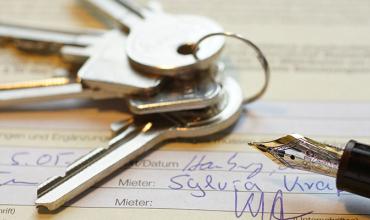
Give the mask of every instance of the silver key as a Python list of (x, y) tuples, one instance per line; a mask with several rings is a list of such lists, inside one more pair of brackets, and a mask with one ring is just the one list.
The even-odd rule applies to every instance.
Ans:
[[(159, 92), (148, 94), (147, 93), (135, 95), (129, 99), (129, 107), (132, 112), (136, 114), (145, 114), (203, 108), (211, 105), (219, 101), (220, 95), (220, 85), (209, 77), (203, 76), (191, 81), (178, 80), (176, 79), (166, 80), (167, 83), (163, 83)], [(109, 17), (126, 30), (130, 27), (136, 28), (135, 24), (142, 23), (143, 17), (154, 17), (154, 14), (161, 14), (158, 10), (154, 13), (150, 11), (141, 8), (126, 1), (111, 1), (89, 0), (84, 1), (96, 10), (100, 10), (105, 17)], [(79, 75), (86, 80), (90, 78), (96, 82), (98, 87), (106, 86), (106, 89), (117, 89), (111, 86), (113, 82), (118, 82), (117, 77), (107, 77), (107, 74), (101, 74), (101, 70), (108, 69), (115, 64), (109, 62), (105, 62), (109, 59), (101, 59), (100, 54), (98, 59), (91, 59), (90, 63), (80, 70)], [(181, 84), (182, 82), (186, 84), (178, 87), (172, 86), (172, 83)], [(121, 56), (115, 56), (115, 59), (122, 59), (123, 55)], [(117, 49), (116, 45), (112, 45), (112, 50)], [(157, 69), (156, 71), (151, 73), (158, 73)], [(113, 75), (108, 73), (108, 76)], [(107, 81), (108, 78), (112, 79)], [(209, 79), (208, 82), (205, 78)]]
[(224, 45), (224, 37), (216, 37), (204, 42), (197, 52), (197, 54), (200, 60), (196, 60), (191, 53), (192, 45), (202, 37), (210, 33), (223, 32), (223, 28), (210, 19), (201, 16), (189, 15), (172, 15), (161, 12), (144, 11), (132, 6), (127, 0), (83, 0), (86, 2), (118, 22), (130, 32), (128, 36), (126, 52), (131, 65), (136, 69), (143, 73), (167, 75), (172, 76), (193, 72), (200, 69), (207, 69), (216, 59), (219, 55)]
[[(73, 76), (69, 77), (58, 77), (50, 79), (22, 82), (4, 84), (0, 85), (0, 106), (6, 106), (29, 102), (38, 102), (70, 98), (89, 98), (98, 99), (123, 97), (129, 94), (144, 94), (145, 100), (141, 101), (144, 97), (130, 97), (129, 102), (132, 110), (138, 114), (146, 114), (156, 112), (178, 111), (188, 109), (204, 108), (220, 100), (220, 85), (211, 79), (208, 81), (187, 81), (187, 90), (180, 90), (169, 83), (163, 86), (159, 92), (153, 93), (158, 89), (161, 79), (157, 77), (144, 76), (135, 72), (129, 65), (127, 59), (120, 58), (125, 55), (124, 47), (116, 47), (120, 44), (125, 41), (126, 37), (121, 32), (112, 30), (101, 35), (99, 39), (95, 38), (91, 46), (87, 42), (83, 42), (77, 47), (76, 39), (80, 38), (85, 39), (84, 35), (78, 35), (70, 33), (59, 36), (60, 32), (35, 29), (19, 27), (12, 27), (8, 25), (6, 29), (11, 31), (7, 32), (7, 39), (21, 41), (29, 42), (36, 45), (41, 43), (42, 47), (36, 47), (30, 51), (39, 53), (41, 48), (49, 53), (59, 53), (58, 49), (48, 50), (48, 45), (58, 45), (59, 50), (65, 49), (64, 44), (78, 48), (78, 50), (87, 50), (82, 46), (95, 47), (94, 52), (79, 53), (82, 60), (90, 56), (79, 71), (78, 76), (82, 80), (80, 84)], [(31, 41), (27, 38), (32, 35)], [(182, 81), (180, 80), (169, 80), (172, 81)], [(202, 90), (198, 90), (201, 85)], [(149, 98), (148, 94), (153, 94)], [(39, 42), (38, 39), (44, 40)]]
[[(110, 65), (110, 67), (101, 71), (101, 75), (106, 77), (109, 82), (109, 76), (116, 76), (111, 86), (101, 87), (92, 79), (81, 76), (77, 79), (73, 73), (67, 76), (33, 81), (9, 83), (0, 85), (0, 106), (7, 106), (23, 103), (48, 101), (61, 99), (74, 98), (90, 98), (94, 99), (111, 98), (121, 98), (134, 93), (142, 93), (154, 90), (160, 85), (160, 77), (146, 77), (132, 70), (124, 59), (116, 59), (115, 66)], [(0, 36), (8, 42), (13, 43), (18, 41), (17, 46), (22, 45), (22, 49), (33, 52), (42, 53), (61, 53), (65, 46), (80, 48), (79, 50), (87, 50), (86, 47), (94, 47), (94, 51), (86, 51), (85, 55), (81, 52), (81, 59), (85, 59), (84, 57), (102, 53), (107, 54), (111, 57), (119, 57), (124, 51), (124, 47), (118, 47), (116, 46), (117, 50), (110, 50), (104, 48), (115, 40), (115, 45), (120, 44), (122, 39), (126, 37), (117, 30), (105, 32), (99, 36), (95, 36), (57, 31), (50, 31), (43, 29), (24, 28), (18, 26), (4, 25), (0, 27)], [(119, 89), (105, 89), (119, 87)], [(48, 48), (50, 45), (53, 49)]]
[(122, 126), (126, 128), (111, 140), (108, 147), (96, 149), (69, 166), (64, 176), (57, 176), (48, 180), (39, 186), (37, 195), (36, 206), (51, 210), (55, 210), (73, 198), (94, 185), (111, 174), (118, 169), (154, 147), (155, 145), (168, 139), (179, 138), (191, 138), (210, 135), (223, 130), (234, 124), (240, 116), (242, 103), (242, 97), (241, 90), (236, 82), (232, 78), (227, 78), (224, 82), (223, 86), (225, 94), (223, 101), (216, 106), (201, 110), (189, 111), (185, 111), (174, 114), (160, 114), (155, 117), (145, 118), (144, 117), (136, 118), (127, 126)]
[[(75, 60), (69, 58), (69, 61), (76, 63), (83, 63), (94, 50), (88, 48), (98, 44), (105, 32), (101, 30), (89, 30), (78, 32), (55, 30), (17, 25), (0, 23), (0, 40), (4, 43), (13, 43), (18, 49), (30, 52), (45, 54), (52, 54), (59, 53), (63, 56), (71, 56), (68, 53), (68, 47), (77, 48), (81, 50), (89, 51), (89, 53), (85, 53), (82, 57)], [(67, 49), (65, 54), (63, 51)]]
[[(187, 83), (188, 91), (182, 92), (175, 88), (171, 89), (164, 86), (164, 90), (150, 97), (146, 96), (159, 88), (160, 80), (157, 76), (144, 76), (131, 69), (126, 59), (121, 58), (125, 56), (124, 45), (126, 38), (123, 34), (118, 31), (112, 31), (101, 34), (99, 39), (95, 38), (88, 47), (82, 47), (89, 44), (77, 45), (77, 39), (89, 39), (86, 37), (82, 37), (74, 35), (70, 36), (63, 32), (50, 32), (38, 29), (35, 30), (18, 27), (15, 32), (27, 33), (21, 36), (24, 42), (30, 42), (34, 45), (41, 44), (44, 50), (57, 41), (58, 48), (60, 48), (64, 57), (74, 61), (78, 60), (81, 62), (90, 57), (77, 74), (81, 80), (82, 85), (74, 79), (61, 78), (45, 80), (40, 80), (36, 82), (19, 83), (0, 86), (0, 88), (9, 88), (4, 91), (0, 91), (0, 106), (5, 106), (28, 102), (45, 101), (69, 98), (92, 98), (96, 99), (124, 97), (130, 94), (145, 94), (147, 99), (145, 103), (137, 99), (137, 95), (129, 101), (132, 110), (139, 114), (144, 114), (156, 112), (177, 111), (193, 108), (193, 109), (206, 107), (218, 101), (219, 97), (220, 86), (212, 80), (199, 82)], [(127, 4), (123, 7), (121, 6), (116, 8), (118, 10), (127, 10), (128, 5), (131, 11), (135, 11), (137, 7)], [(200, 84), (203, 88), (202, 93), (197, 92)], [(114, 18), (114, 11), (108, 10)], [(13, 33), (13, 37), (21, 37)], [(37, 87), (38, 84), (40, 88), (27, 88), (29, 87)], [(34, 37), (28, 41), (29, 36)], [(46, 38), (47, 42), (37, 40), (43, 40)], [(60, 83), (61, 81), (73, 83)], [(135, 14), (145, 13), (141, 11)], [(209, 89), (205, 92), (204, 88)], [(64, 44), (68, 46), (61, 46)], [(194, 93), (187, 92), (194, 91)]]
[(132, 94), (152, 93), (156, 90), (158, 90), (162, 79), (162, 77), (155, 75), (150, 76), (141, 74), (130, 67), (128, 60), (123, 58), (126, 56), (125, 47), (126, 36), (117, 30), (113, 30), (104, 35), (103, 39), (98, 53), (94, 53), (88, 61), (79, 69), (78, 74), (79, 78), (87, 85), (92, 88), (97, 88), (117, 94), (121, 97)]
[[(129, 94), (135, 94), (128, 97), (129, 110), (136, 114), (149, 114), (154, 113), (178, 111), (204, 108), (216, 103), (220, 100), (221, 94), (221, 88), (218, 82), (215, 81), (213, 75), (218, 74), (221, 70), (215, 67), (205, 71), (194, 78), (186, 80), (173, 78), (162, 79), (161, 86), (155, 87), (156, 91), (153, 92), (154, 89), (144, 90), (143, 88), (139, 93), (134, 91)], [(124, 91), (131, 91), (127, 85), (135, 85), (134, 89), (146, 83), (149, 84), (152, 80), (148, 74), (144, 76), (135, 72), (129, 65), (127, 59), (121, 59), (125, 54), (124, 48), (116, 45), (124, 41), (125, 36), (118, 32), (112, 34), (110, 39), (101, 51), (101, 52), (92, 56), (79, 71), (78, 75), (85, 83), (91, 87), (97, 87), (111, 92), (118, 93), (122, 90), (122, 85), (125, 85)]]
[(162, 112), (172, 112), (182, 110), (201, 109), (215, 104), (222, 99), (221, 85), (215, 80), (217, 76), (221, 75), (223, 71), (223, 65), (217, 65), (196, 75), (189, 79), (175, 78), (169, 78), (163, 83), (164, 85), (158, 93), (132, 96), (129, 100), (129, 108), (132, 113), (141, 115)]

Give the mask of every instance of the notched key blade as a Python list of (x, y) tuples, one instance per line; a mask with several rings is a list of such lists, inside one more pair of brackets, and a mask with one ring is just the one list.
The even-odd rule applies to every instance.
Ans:
[(37, 190), (37, 196), (38, 198), (44, 195), (51, 190), (62, 183), (63, 182), (68, 179), (68, 176), (72, 175), (79, 170), (87, 165), (93, 161), (95, 157), (96, 159), (100, 153), (101, 154), (105, 149), (106, 148), (97, 148), (85, 155), (68, 166), (66, 172), (64, 176), (57, 176), (49, 178), (49, 179), (40, 185), (39, 186)]
[[(74, 198), (78, 195), (96, 184), (108, 176), (116, 170), (129, 162), (136, 157), (136, 154), (141, 154), (145, 152), (142, 146), (143, 142), (151, 146), (152, 142), (160, 141), (160, 139), (154, 140), (157, 136), (150, 130), (148, 133), (142, 132), (146, 129), (150, 128), (150, 123), (139, 126), (131, 126), (120, 136), (117, 135), (110, 143), (109, 148), (101, 148), (94, 151), (79, 160), (68, 168), (66, 174), (52, 179), (40, 187), (38, 195), (40, 195), (35, 202), (36, 205), (39, 210), (47, 210), (52, 211), (56, 210), (67, 202)], [(122, 147), (122, 142), (124, 142), (125, 147)]]
[[(37, 199), (35, 202), (37, 208), (42, 208), (50, 210), (54, 210), (58, 208), (71, 199), (72, 196), (65, 192), (69, 192), (73, 193), (73, 189), (80, 190), (74, 187), (80, 184), (73, 182), (65, 187), (62, 186), (63, 190), (59, 187), (72, 179), (71, 178), (92, 164), (107, 153), (112, 150), (119, 141), (125, 139), (122, 137), (130, 137), (130, 133), (135, 133), (137, 129), (133, 126), (128, 125), (133, 123), (133, 120), (125, 120), (125, 131), (123, 127), (121, 129), (122, 132), (111, 140), (108, 147), (103, 147), (97, 148), (93, 150), (87, 154), (83, 156), (68, 166), (66, 170), (65, 175), (61, 176), (55, 176), (50, 178), (41, 184), (39, 186), (37, 190)], [(96, 183), (94, 181), (93, 185)]]
[[(85, 158), (76, 163), (69, 168), (65, 176), (53, 179), (44, 184), (40, 190), (40, 196), (36, 202), (36, 206), (46, 208), (51, 211), (55, 210), (81, 193), (107, 177), (120, 168), (126, 165), (158, 144), (169, 139), (202, 137), (208, 135), (214, 134), (228, 128), (235, 123), (241, 114), (242, 98), (241, 90), (236, 82), (229, 78), (223, 82), (223, 88), (225, 91), (225, 103), (205, 109), (179, 112), (175, 116), (170, 114), (161, 114), (137, 117), (134, 123), (127, 128), (124, 132), (117, 135), (111, 140), (108, 148), (88, 156), (91, 160)], [(84, 161), (92, 161), (91, 163)]]
[(37, 190), (37, 198), (38, 198), (35, 202), (37, 208), (45, 208), (49, 210), (53, 210), (61, 206), (59, 204), (64, 204), (67, 200), (63, 198), (63, 194), (59, 194), (55, 192), (51, 194), (47, 194), (51, 191), (55, 189), (62, 184), (71, 178), (77, 172), (87, 166), (98, 158), (106, 149), (104, 148), (97, 148), (86, 155), (82, 157), (69, 166), (64, 176), (58, 176), (52, 177), (45, 182), (40, 185)]

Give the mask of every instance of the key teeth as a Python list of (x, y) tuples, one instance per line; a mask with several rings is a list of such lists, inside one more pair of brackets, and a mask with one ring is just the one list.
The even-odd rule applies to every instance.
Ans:
[[(90, 164), (97, 159), (108, 149), (106, 148), (102, 147), (94, 149), (87, 154), (81, 157), (68, 166), (64, 175), (51, 177), (44, 182), (39, 185), (37, 191), (37, 198), (41, 197), (65, 181), (71, 176), (75, 173), (84, 168), (88, 165)], [(131, 118), (126, 120), (121, 121), (121, 126), (119, 127), (119, 131), (125, 130), (131, 123), (132, 125), (133, 119)], [(38, 206), (48, 209), (49, 210), (53, 210), (50, 207), (44, 204)], [(37, 204), (37, 199), (36, 201), (36, 206)]]
[(59, 179), (63, 178), (62, 177), (62, 176), (53, 176), (55, 177), (51, 177), (39, 185), (37, 189), (37, 198), (39, 198), (43, 195), (47, 193), (55, 183), (59, 182)]
[(88, 164), (89, 164), (97, 158), (100, 154), (106, 150), (106, 148), (98, 148), (81, 157), (67, 167), (67, 169), (64, 176), (55, 176), (48, 179), (44, 182), (39, 185), (37, 191), (37, 198), (39, 198), (59, 185), (68, 179), (68, 176), (70, 176), (79, 170), (83, 168)]
[(85, 167), (85, 165), (89, 164), (94, 160), (96, 159), (98, 155), (99, 155), (107, 149), (101, 147), (101, 148), (97, 148), (91, 151), (87, 154), (81, 157), (67, 167), (66, 174), (66, 175), (70, 175), (75, 172), (84, 167)]

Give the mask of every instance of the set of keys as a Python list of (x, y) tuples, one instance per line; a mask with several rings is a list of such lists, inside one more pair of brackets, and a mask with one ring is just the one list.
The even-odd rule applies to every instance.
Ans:
[[(259, 97), (267, 88), (269, 72), (268, 64), (260, 50), (251, 42), (237, 35), (224, 33), (222, 27), (206, 17), (191, 15), (177, 15), (167, 14), (157, 7), (142, 8), (132, 2), (124, 0), (83, 0), (84, 5), (109, 21), (115, 23), (118, 28), (106, 31), (88, 31), (80, 33), (32, 28), (4, 24), (0, 24), (0, 43), (5, 44), (13, 44), (19, 49), (31, 53), (60, 55), (64, 61), (79, 67), (77, 71), (68, 74), (47, 79), (3, 84), (0, 85), (0, 107), (26, 103), (43, 102), (71, 98), (105, 99), (112, 98), (121, 98), (126, 100), (133, 117), (127, 120), (115, 123), (113, 127), (115, 135), (106, 147), (95, 149), (69, 166), (64, 176), (57, 176), (49, 179), (38, 187), (36, 205), (51, 211), (57, 209), (81, 193), (149, 150), (159, 143), (169, 139), (202, 137), (223, 131), (233, 125), (240, 117), (242, 105)], [(257, 51), (259, 60), (264, 68), (266, 76), (263, 89), (250, 99), (245, 100), (238, 84), (234, 79), (223, 75), (223, 66), (217, 61), (226, 39), (222, 36), (231, 36), (241, 39)]]

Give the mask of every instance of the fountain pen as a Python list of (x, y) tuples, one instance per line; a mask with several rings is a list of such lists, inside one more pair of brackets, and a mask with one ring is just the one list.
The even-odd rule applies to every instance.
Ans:
[(329, 176), (336, 178), (336, 185), (338, 189), (360, 195), (365, 197), (370, 198), (370, 145), (363, 144), (353, 140), (351, 140), (346, 144), (344, 148), (341, 148), (318, 142), (298, 134), (291, 134), (272, 141), (266, 142), (253, 142), (248, 144), (253, 146), (275, 162), (279, 164), (290, 168), (303, 170)]

